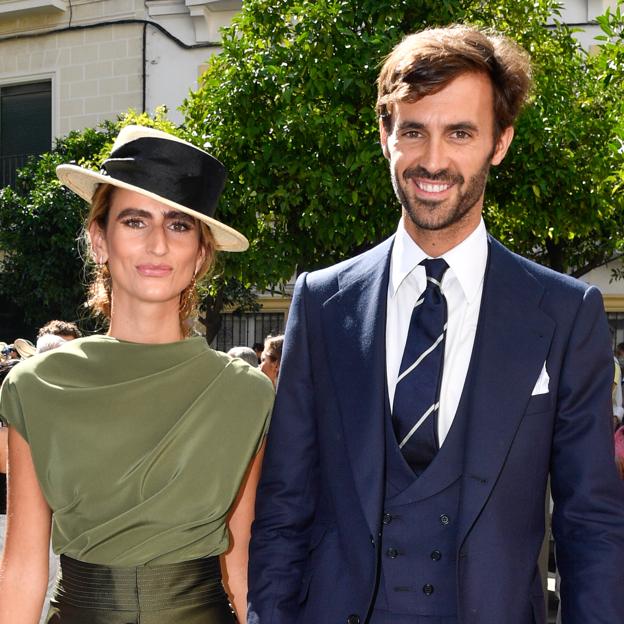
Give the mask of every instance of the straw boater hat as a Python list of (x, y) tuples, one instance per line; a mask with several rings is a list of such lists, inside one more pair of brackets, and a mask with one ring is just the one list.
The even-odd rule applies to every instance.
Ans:
[(190, 215), (210, 226), (218, 250), (229, 251), (245, 251), (248, 247), (248, 241), (242, 234), (213, 218), (219, 197), (224, 187), (226, 176), (225, 166), (210, 154), (191, 144), (165, 132), (137, 125), (130, 125), (123, 128), (114, 142), (110, 156), (103, 164), (100, 172), (69, 164), (57, 166), (56, 173), (61, 182), (82, 198), (90, 203), (99, 184), (108, 184), (142, 194)]

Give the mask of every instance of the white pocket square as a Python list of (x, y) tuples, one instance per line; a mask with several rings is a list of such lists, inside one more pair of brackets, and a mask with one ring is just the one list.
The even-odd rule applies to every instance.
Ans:
[(546, 363), (544, 363), (538, 379), (532, 392), (532, 396), (548, 393), (549, 391), (549, 376), (546, 369)]

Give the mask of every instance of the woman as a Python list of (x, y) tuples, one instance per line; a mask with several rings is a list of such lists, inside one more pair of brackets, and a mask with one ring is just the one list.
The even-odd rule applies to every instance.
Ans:
[(282, 353), (282, 348), (284, 339), (284, 335), (273, 336), (269, 336), (265, 339), (264, 348), (261, 355), (261, 360), (259, 368), (271, 381), (276, 388), (278, 379)]
[(108, 334), (77, 339), (54, 351), (31, 358), (12, 371), (1, 390), (0, 413), (9, 424), (9, 517), (0, 588), (0, 624), (36, 624), (41, 609), (47, 573), (47, 544), (51, 527), (54, 550), (61, 555), (61, 575), (47, 620), (48, 624), (223, 624), (235, 621), (221, 582), (218, 555), (222, 556), (232, 603), (241, 622), (245, 619), (247, 547), (264, 435), (274, 393), (266, 378), (248, 365), (211, 350), (203, 338), (187, 338), (195, 284), (211, 267), (215, 250), (243, 251), (248, 243), (242, 235), (212, 217), (225, 177), (223, 165), (202, 150), (163, 132), (130, 125), (121, 131), (101, 174), (69, 164), (56, 169), (61, 182), (92, 204), (86, 227), (96, 271), (89, 304), (109, 318)]

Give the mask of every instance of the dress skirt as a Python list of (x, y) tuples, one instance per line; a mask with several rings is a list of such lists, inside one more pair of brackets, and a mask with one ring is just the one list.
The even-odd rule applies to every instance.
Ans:
[(222, 584), (218, 556), (161, 566), (113, 567), (81, 562), (62, 555), (60, 559), (61, 569), (56, 589), (47, 615), (46, 624), (232, 624), (237, 622)]

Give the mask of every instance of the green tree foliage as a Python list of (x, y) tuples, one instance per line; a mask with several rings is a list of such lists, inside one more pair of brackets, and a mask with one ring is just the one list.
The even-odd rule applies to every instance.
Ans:
[(376, 78), (381, 60), (404, 35), (422, 27), (465, 21), (497, 28), (520, 42), (533, 56), (535, 63), (536, 100), (519, 124), (513, 148), (503, 166), (494, 171), (485, 213), (489, 228), (513, 249), (563, 270), (579, 271), (611, 256), (621, 237), (621, 197), (615, 196), (613, 175), (621, 169), (621, 91), (621, 15), (614, 13), (601, 22), (613, 42), (596, 55), (586, 55), (565, 26), (544, 27), (556, 5), (550, 0), (456, 0), (245, 0), (242, 12), (224, 33), (223, 52), (212, 58), (199, 90), (190, 95), (183, 108), (189, 133), (219, 156), (230, 169), (230, 179), (220, 211), (223, 218), (244, 231), (252, 242), (250, 253), (229, 258), (224, 273), (246, 286), (275, 287), (287, 280), (294, 271), (325, 266), (371, 246), (392, 232), (400, 215), (378, 143), (378, 130), (374, 110)]
[(175, 126), (159, 112), (154, 119), (131, 112), (116, 122), (106, 122), (98, 128), (75, 132), (57, 141), (52, 151), (30, 161), (19, 173), (15, 191), (8, 186), (0, 191), (0, 248), (3, 252), (0, 268), (0, 293), (13, 303), (22, 316), (22, 324), (34, 330), (52, 318), (77, 321), (85, 328), (93, 327), (93, 321), (82, 304), (86, 299), (85, 285), (88, 278), (82, 257), (81, 232), (87, 209), (86, 203), (60, 184), (55, 173), (56, 165), (71, 162), (96, 169), (109, 152), (113, 141), (122, 126), (132, 123), (154, 126), (175, 133)]
[(519, 42), (531, 53), (534, 65), (534, 99), (518, 122), (512, 149), (503, 163), (493, 174), (487, 195), (486, 220), (492, 232), (516, 251), (563, 272), (580, 275), (610, 259), (619, 249), (624, 233), (624, 195), (617, 191), (616, 178), (624, 172), (623, 133), (624, 23), (619, 7), (614, 13), (608, 12), (599, 20), (605, 33), (600, 49), (587, 52), (580, 47), (570, 30), (560, 23), (548, 30), (528, 21), (524, 30), (517, 33)]

